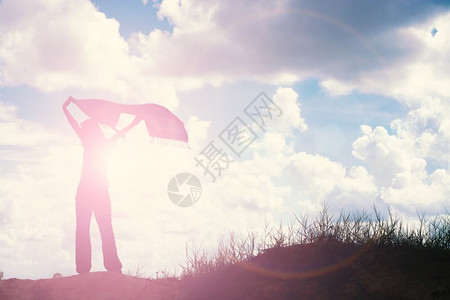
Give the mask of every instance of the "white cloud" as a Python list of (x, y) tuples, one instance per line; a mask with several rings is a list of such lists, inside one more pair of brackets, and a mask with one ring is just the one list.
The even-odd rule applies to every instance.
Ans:
[[(372, 128), (366, 125), (362, 127), (363, 136), (357, 139), (353, 145), (354, 149), (353, 154), (367, 165), (375, 180), (380, 190), (380, 199), (398, 211), (410, 217), (415, 215), (416, 211), (420, 213), (437, 214), (443, 211), (445, 206), (449, 206), (448, 172), (450, 144), (448, 142), (448, 131), (449, 116), (447, 103), (433, 99), (429, 99), (423, 105), (410, 111), (404, 119), (394, 120), (391, 125), (394, 134), (389, 134), (385, 128), (381, 127)], [(439, 166), (435, 170), (426, 168), (429, 164)]]
[(10, 120), (15, 119), (17, 111), (18, 111), (18, 107), (11, 104), (8, 104), (2, 101), (1, 103), (0, 101), (0, 120), (2, 121), (6, 121)]
[(52, 91), (72, 90), (76, 89), (78, 93), (89, 90), (90, 94), (110, 95), (123, 101), (136, 102), (152, 102), (162, 104), (172, 109), (178, 104), (173, 83), (161, 77), (151, 74), (142, 67), (142, 59), (129, 54), (129, 44), (119, 35), (119, 23), (114, 19), (108, 18), (89, 1), (58, 1), (52, 2), (38, 1), (31, 4), (26, 0), (14, 1), (5, 0), (0, 4), (0, 85), (8, 86), (28, 85), (47, 92)]
[[(373, 177), (364, 167), (358, 166), (346, 168), (341, 163), (332, 161), (328, 158), (320, 155), (315, 155), (303, 152), (295, 152), (290, 140), (293, 133), (306, 130), (307, 126), (300, 113), (300, 104), (297, 93), (289, 88), (279, 88), (273, 98), (274, 102), (282, 108), (283, 113), (280, 117), (273, 120), (274, 124), (268, 124), (269, 129), (257, 140), (253, 143), (250, 149), (254, 151), (254, 157), (233, 166), (232, 174), (235, 178), (242, 174), (261, 176), (268, 173), (272, 179), (287, 184), (284, 188), (280, 186), (282, 190), (270, 194), (275, 195), (284, 191), (284, 209), (292, 212), (299, 209), (298, 204), (300, 200), (302, 206), (314, 204), (312, 213), (325, 202), (329, 204), (331, 209), (337, 211), (341, 208), (357, 208), (370, 210), (373, 204), (377, 202), (378, 190)], [(265, 186), (271, 186), (268, 182)]]
[(228, 209), (233, 209), (240, 206), (247, 210), (255, 212), (268, 211), (279, 211), (283, 206), (283, 200), (290, 192), (290, 187), (279, 187), (274, 184), (270, 175), (260, 174), (251, 172), (253, 174), (237, 173), (233, 172), (230, 176), (226, 176), (218, 183), (212, 186), (216, 192), (216, 195), (220, 195), (220, 199), (222, 200)]
[[(417, 39), (392, 32), (408, 26), (415, 20), (421, 20), (437, 14), (438, 6), (406, 2), (394, 7), (385, 2), (375, 6), (371, 3), (349, 4), (345, 2), (336, 4), (332, 10), (329, 6), (322, 6), (313, 1), (241, 1), (237, 3), (208, 0), (163, 0), (158, 15), (163, 18), (167, 18), (174, 27), (172, 33), (155, 31), (147, 35), (141, 34), (135, 35), (129, 42), (137, 46), (136, 55), (148, 58), (153, 57), (153, 70), (166, 76), (191, 80), (200, 79), (204, 83), (219, 83), (249, 79), (266, 82), (291, 83), (310, 77), (326, 78), (323, 83), (330, 93), (345, 94), (357, 86), (353, 81), (359, 78), (366, 78), (365, 73), (382, 69), (384, 65), (393, 66), (405, 61), (404, 57), (412, 59), (421, 53)], [(411, 14), (402, 14), (406, 8)], [(367, 20), (377, 19), (376, 23)]]
[(293, 179), (293, 183), (306, 194), (308, 200), (320, 206), (324, 203), (327, 203), (333, 211), (338, 211), (341, 209), (345, 209), (349, 210), (360, 209), (370, 210), (373, 205), (377, 203), (377, 197), (378, 191), (373, 178), (364, 167), (357, 167), (345, 168), (340, 163), (332, 161), (325, 157), (318, 155), (312, 155), (304, 152), (300, 152), (291, 156), (292, 167), (289, 172)]
[(347, 84), (332, 79), (328, 79), (320, 82), (321, 87), (330, 95), (333, 96), (342, 96), (350, 94), (354, 89), (354, 87), (350, 85), (345, 85)]
[(166, 0), (161, 2), (158, 13), (158, 17), (162, 19), (164, 18), (168, 18), (169, 22), (175, 26), (173, 34), (176, 35), (183, 33), (188, 33), (200, 31), (207, 32), (215, 27), (213, 17), (219, 4), (217, 1), (205, 1), (185, 0), (181, 1), (175, 0)]
[(450, 113), (448, 102), (429, 98), (420, 106), (410, 111), (405, 118), (393, 120), (391, 124), (393, 134), (389, 134), (385, 128), (381, 127), (372, 128), (366, 125), (362, 126), (363, 136), (356, 140), (353, 145), (354, 149), (353, 155), (368, 164), (378, 183), (383, 186), (389, 186), (397, 174), (405, 172), (419, 179), (424, 179), (427, 175), (425, 168), (427, 164), (433, 164), (445, 168), (449, 167), (450, 159), (448, 153), (450, 149), (449, 131)]
[[(380, 64), (378, 69), (369, 70), (362, 76), (357, 77), (350, 81), (342, 81), (338, 80), (332, 81), (335, 86), (351, 87), (365, 93), (380, 94), (393, 97), (413, 107), (417, 107), (431, 98), (449, 99), (450, 95), (450, 80), (448, 74), (450, 67), (450, 60), (447, 54), (450, 50), (449, 34), (450, 30), (450, 15), (447, 11), (420, 23), (402, 27), (393, 32), (389, 33), (391, 39), (396, 39), (415, 46), (415, 51), (402, 55), (396, 60), (389, 63), (385, 62)], [(430, 35), (430, 30), (435, 27), (440, 31), (434, 36)], [(324, 88), (328, 88), (325, 84)]]
[(394, 135), (389, 135), (385, 128), (381, 127), (377, 127), (373, 129), (366, 125), (362, 127), (364, 135), (355, 141), (353, 145), (354, 149), (353, 154), (356, 158), (363, 160), (369, 167), (372, 174), (373, 174), (378, 185), (383, 186), (387, 186), (391, 185), (393, 179), (399, 172), (408, 172), (423, 178), (423, 173), (426, 163), (423, 159), (415, 156), (413, 152), (414, 145), (410, 143), (414, 141), (400, 139)]
[(211, 122), (209, 121), (199, 120), (198, 116), (191, 116), (189, 120), (187, 121), (186, 126), (186, 131), (188, 132), (189, 140), (189, 144), (191, 148), (195, 152), (200, 151), (200, 147), (202, 147), (204, 142), (208, 135), (208, 130), (210, 126)]
[(58, 270), (67, 269), (71, 262), (73, 230), (74, 215), (72, 207), (76, 178), (73, 166), (78, 163), (77, 159), (66, 160), (77, 151), (71, 147), (59, 148), (50, 147), (41, 157), (39, 161), (18, 163), (15, 171), (6, 176), (0, 177), (1, 203), (0, 211), (3, 221), (0, 225), (2, 233), (0, 240), (4, 252), (1, 258), (2, 268), (8, 276), (28, 277), (43, 276), (49, 277)]
[[(47, 132), (41, 124), (34, 122), (22, 119), (17, 114), (18, 108), (17, 106), (0, 101), (0, 146), (35, 146), (49, 140), (53, 136)], [(2, 158), (6, 160), (6, 157)]]
[[(156, 29), (147, 34), (136, 32), (128, 41), (119, 35), (119, 23), (99, 12), (90, 1), (35, 2), (31, 5), (25, 0), (6, 0), (1, 3), (0, 56), (2, 85), (8, 86), (26, 84), (48, 91), (59, 90), (70, 87), (111, 91), (118, 97), (130, 101), (157, 100), (175, 106), (174, 87), (186, 89), (201, 86), (206, 83), (218, 85), (224, 82), (235, 82), (243, 79), (274, 83), (291, 83), (310, 77), (321, 77), (323, 87), (332, 94), (343, 95), (355, 88), (370, 91), (385, 90), (390, 86), (391, 93), (402, 93), (414, 83), (414, 90), (435, 94), (448, 91), (445, 74), (446, 64), (435, 64), (436, 58), (445, 60), (447, 19), (444, 15), (418, 27), (410, 26), (413, 17), (420, 20), (437, 14), (434, 4), (415, 4), (405, 3), (394, 8), (384, 3), (377, 6), (379, 10), (373, 11), (373, 4), (337, 4), (334, 10), (319, 6), (313, 1), (243, 1), (236, 3), (213, 0), (165, 0), (158, 4), (158, 17), (167, 19), (173, 26), (172, 33)], [(382, 86), (376, 83), (381, 79), (394, 82), (403, 77), (403, 84)], [(376, 14), (380, 23), (367, 22), (369, 14)], [(421, 81), (403, 75), (421, 73)], [(438, 32), (433, 38), (429, 32), (432, 27), (438, 28)], [(159, 88), (162, 84), (168, 86), (168, 90), (161, 93)], [(406, 16), (400, 12), (406, 7), (411, 14)], [(392, 20), (382, 13), (388, 10)], [(420, 62), (413, 64), (408, 63), (418, 58)], [(349, 17), (348, 10), (355, 11)], [(428, 68), (430, 62), (434, 68)]]
[(72, 81), (74, 85), (85, 85), (94, 79), (98, 85), (105, 84), (116, 76), (119, 70), (125, 73), (127, 69), (126, 63), (127, 45), (118, 33), (119, 23), (113, 19), (108, 19), (101, 13), (88, 1), (57, 1), (53, 3), (36, 2), (32, 5), (26, 1), (3, 1), (1, 6), (0, 15), (9, 17), (2, 17), (2, 29), (0, 35), (2, 43), (1, 56), (6, 85), (30, 84), (46, 90), (53, 90), (66, 85)]
[(301, 115), (301, 105), (298, 99), (298, 94), (291, 88), (278, 88), (273, 98), (274, 103), (281, 108), (283, 112), (280, 118), (274, 118), (274, 120), (270, 125), (270, 130), (278, 132), (301, 132), (306, 131), (308, 127), (304, 119)]
[(382, 189), (381, 198), (388, 204), (410, 217), (416, 215), (416, 213), (425, 213), (428, 215), (434, 215), (442, 213), (446, 207), (450, 204), (449, 200), (450, 190), (447, 185), (450, 183), (450, 177), (447, 171), (442, 169), (438, 169), (425, 177), (418, 177), (411, 173), (407, 172), (402, 172), (397, 174), (393, 181), (392, 186), (388, 187)]

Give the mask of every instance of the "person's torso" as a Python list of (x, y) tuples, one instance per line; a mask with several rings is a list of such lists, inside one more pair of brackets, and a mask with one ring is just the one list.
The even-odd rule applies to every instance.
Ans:
[(108, 163), (111, 150), (111, 143), (105, 140), (104, 142), (93, 145), (84, 145), (83, 157), (83, 161), (80, 181), (80, 185), (94, 187), (103, 188), (101, 187), (108, 188)]

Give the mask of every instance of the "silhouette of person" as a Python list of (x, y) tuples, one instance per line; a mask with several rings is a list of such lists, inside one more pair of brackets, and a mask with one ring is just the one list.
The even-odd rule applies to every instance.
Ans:
[(133, 122), (121, 130), (116, 132), (112, 137), (108, 139), (104, 136), (98, 123), (93, 119), (88, 119), (82, 122), (80, 126), (67, 109), (73, 98), (69, 97), (63, 104), (63, 110), (71, 126), (74, 130), (81, 140), (84, 149), (83, 154), (83, 160), (81, 176), (76, 195), (76, 271), (80, 274), (89, 272), (91, 268), (90, 222), (93, 212), (98, 225), (102, 241), (103, 263), (106, 270), (116, 272), (121, 272), (122, 265), (117, 253), (111, 218), (111, 206), (108, 188), (107, 169), (108, 160), (111, 149), (115, 142), (141, 121), (140, 117), (136, 117)]

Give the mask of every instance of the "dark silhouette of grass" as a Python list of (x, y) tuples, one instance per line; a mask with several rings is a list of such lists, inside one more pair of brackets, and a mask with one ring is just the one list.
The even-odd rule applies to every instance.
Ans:
[(307, 215), (295, 216), (294, 221), (286, 226), (271, 227), (267, 225), (262, 233), (249, 232), (245, 235), (230, 233), (228, 238), (220, 240), (216, 253), (209, 253), (194, 245), (187, 245), (186, 250), (187, 263), (183, 268), (181, 278), (184, 283), (187, 299), (450, 299), (450, 218), (448, 212), (442, 216), (427, 218), (423, 215), (418, 215), (419, 225), (412, 229), (391, 213), (385, 218), (374, 208), (374, 212), (341, 213), (336, 219), (325, 207), (316, 219), (309, 221)]

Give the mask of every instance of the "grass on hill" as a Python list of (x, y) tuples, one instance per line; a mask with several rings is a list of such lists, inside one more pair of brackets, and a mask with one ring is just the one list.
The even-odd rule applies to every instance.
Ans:
[(450, 214), (427, 218), (423, 215), (418, 216), (418, 226), (409, 227), (391, 213), (384, 219), (376, 209), (371, 213), (342, 213), (335, 218), (325, 207), (315, 220), (309, 221), (306, 214), (299, 217), (286, 226), (271, 227), (267, 225), (262, 233), (249, 232), (245, 235), (230, 233), (227, 239), (219, 240), (217, 252), (210, 253), (192, 245), (186, 247), (186, 265), (182, 266), (181, 282), (183, 287), (184, 299), (440, 299), (450, 299)]
[(294, 221), (285, 226), (271, 227), (267, 223), (262, 233), (252, 232), (243, 235), (230, 232), (228, 238), (223, 238), (219, 241), (217, 251), (213, 253), (208, 252), (193, 244), (186, 244), (186, 264), (182, 266), (181, 278), (189, 278), (219, 270), (225, 269), (239, 262), (246, 262), (267, 251), (274, 248), (282, 248), (297, 245), (304, 245), (330, 241), (339, 242), (343, 244), (363, 247), (369, 245), (415, 250), (429, 250), (450, 251), (450, 216), (448, 211), (443, 215), (427, 218), (423, 215), (418, 215), (418, 227), (411, 228), (404, 224), (400, 218), (396, 217), (389, 211), (387, 218), (382, 218), (381, 214), (375, 207), (372, 213), (363, 212), (349, 213), (342, 213), (336, 217), (325, 206), (317, 217), (310, 222), (306, 213), (300, 216), (294, 215)]

